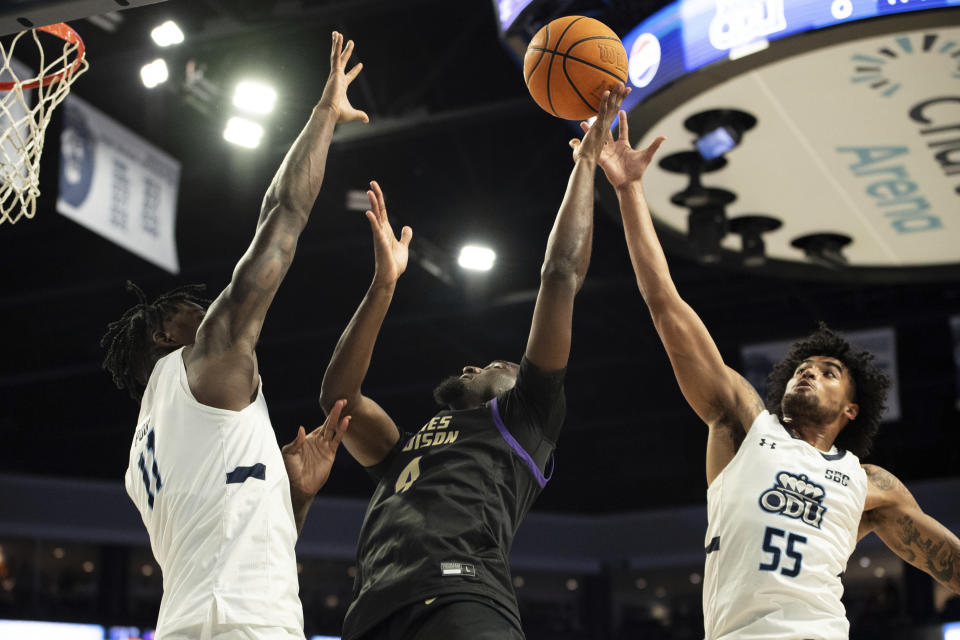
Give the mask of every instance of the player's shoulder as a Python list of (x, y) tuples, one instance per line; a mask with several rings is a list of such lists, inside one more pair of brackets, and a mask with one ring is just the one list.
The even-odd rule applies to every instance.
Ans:
[(867, 478), (868, 488), (867, 503), (864, 510), (870, 510), (880, 507), (908, 503), (913, 501), (911, 494), (904, 484), (894, 475), (882, 467), (872, 464), (861, 464)]
[(883, 490), (890, 490), (895, 489), (897, 485), (901, 484), (899, 480), (891, 473), (885, 469), (877, 465), (862, 462), (861, 467), (865, 473), (870, 486)]
[(500, 408), (505, 409), (509, 405), (526, 405), (530, 408), (543, 408), (555, 405), (558, 399), (564, 395), (564, 381), (566, 369), (551, 371), (545, 370), (524, 356), (518, 366), (516, 380), (511, 387), (497, 396), (497, 400)]
[(531, 381), (538, 383), (544, 383), (556, 385), (562, 385), (564, 379), (566, 374), (566, 367), (554, 370), (549, 370), (542, 367), (534, 362), (524, 355), (517, 367), (517, 377), (518, 381), (525, 379)]

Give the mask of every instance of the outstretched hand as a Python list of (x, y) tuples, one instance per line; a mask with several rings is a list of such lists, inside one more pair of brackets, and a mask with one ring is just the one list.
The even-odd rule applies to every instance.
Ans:
[(351, 39), (343, 47), (343, 35), (335, 30), (332, 34), (332, 41), (330, 59), (330, 72), (319, 104), (333, 109), (337, 114), (337, 122), (342, 123), (360, 119), (365, 123), (369, 122), (369, 117), (364, 111), (356, 109), (351, 105), (346, 94), (348, 86), (358, 75), (363, 67), (362, 63), (357, 63), (348, 73), (344, 70), (354, 48), (354, 43)]
[(375, 267), (374, 281), (383, 284), (392, 284), (396, 282), (405, 270), (408, 262), (409, 252), (409, 245), (412, 238), (412, 229), (408, 226), (402, 227), (400, 237), (396, 237), (388, 217), (382, 192), (376, 181), (371, 181), (367, 195), (372, 208), (364, 212), (370, 224), (374, 239)]
[(580, 123), (585, 133), (583, 139), (571, 139), (570, 144), (573, 150), (573, 158), (575, 162), (584, 157), (598, 161), (602, 151), (610, 139), (609, 130), (624, 99), (632, 90), (621, 83), (612, 89), (603, 93), (595, 122), (593, 128), (585, 122)]
[[(640, 150), (633, 149), (630, 144), (627, 117), (625, 111), (621, 110), (619, 116), (618, 138), (614, 141), (613, 136), (608, 127), (604, 128), (606, 142), (599, 155), (598, 163), (609, 181), (614, 188), (619, 188), (633, 182), (639, 181), (659, 148), (666, 138), (661, 136), (656, 138), (646, 149)], [(585, 122), (581, 122), (581, 128), (586, 132), (585, 141), (591, 132), (598, 129), (599, 119), (593, 126)]]
[(335, 458), (336, 452), (349, 425), (350, 416), (341, 417), (341, 413), (346, 404), (346, 400), (340, 399), (335, 404), (323, 424), (306, 435), (304, 427), (300, 426), (297, 435), (294, 440), (282, 448), (282, 457), (289, 478), (292, 496), (310, 500), (324, 485), (328, 479)]

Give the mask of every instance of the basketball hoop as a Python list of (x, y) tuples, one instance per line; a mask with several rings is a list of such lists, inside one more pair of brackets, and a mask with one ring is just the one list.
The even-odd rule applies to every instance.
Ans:
[[(18, 33), (7, 47), (0, 43), (0, 77), (12, 77), (14, 81), (0, 82), (0, 225), (5, 222), (16, 223), (21, 217), (32, 218), (35, 213), (35, 203), (39, 193), (39, 161), (43, 146), (45, 133), (53, 111), (66, 96), (72, 84), (88, 67), (83, 42), (77, 32), (63, 22)], [(19, 78), (12, 64), (14, 48), (27, 32), (31, 34), (39, 53), (40, 70), (35, 77)], [(43, 31), (64, 41), (60, 55), (48, 63), (37, 31)], [(30, 106), (27, 91), (36, 90), (35, 106)]]

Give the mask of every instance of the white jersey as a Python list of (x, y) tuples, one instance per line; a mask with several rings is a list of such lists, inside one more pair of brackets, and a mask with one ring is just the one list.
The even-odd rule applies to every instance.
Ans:
[(802, 440), (793, 438), (775, 416), (765, 411), (757, 417), (733, 459), (708, 488), (708, 526), (705, 541), (706, 558), (703, 600), (706, 640), (846, 640), (850, 629), (841, 600), (843, 589), (841, 578), (857, 540), (857, 533), (867, 491), (867, 478), (856, 455), (838, 448), (824, 453)]
[(198, 403), (190, 390), (181, 348), (157, 361), (144, 394), (125, 478), (126, 490), (139, 510), (150, 537), (153, 553), (162, 570), (164, 591), (157, 626), (157, 638), (186, 627), (205, 624), (233, 624), (287, 628), (302, 638), (303, 621), (294, 548), (297, 536), (288, 479), (261, 388), (254, 402), (241, 411), (222, 410)]

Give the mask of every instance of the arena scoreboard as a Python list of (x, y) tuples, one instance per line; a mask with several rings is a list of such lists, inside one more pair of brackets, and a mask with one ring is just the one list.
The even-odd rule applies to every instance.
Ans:
[(629, 61), (629, 76), (633, 91), (623, 106), (628, 110), (661, 88), (682, 76), (719, 61), (739, 58), (764, 49), (772, 41), (794, 35), (894, 14), (960, 6), (960, 0), (678, 0), (660, 10), (622, 36)]

